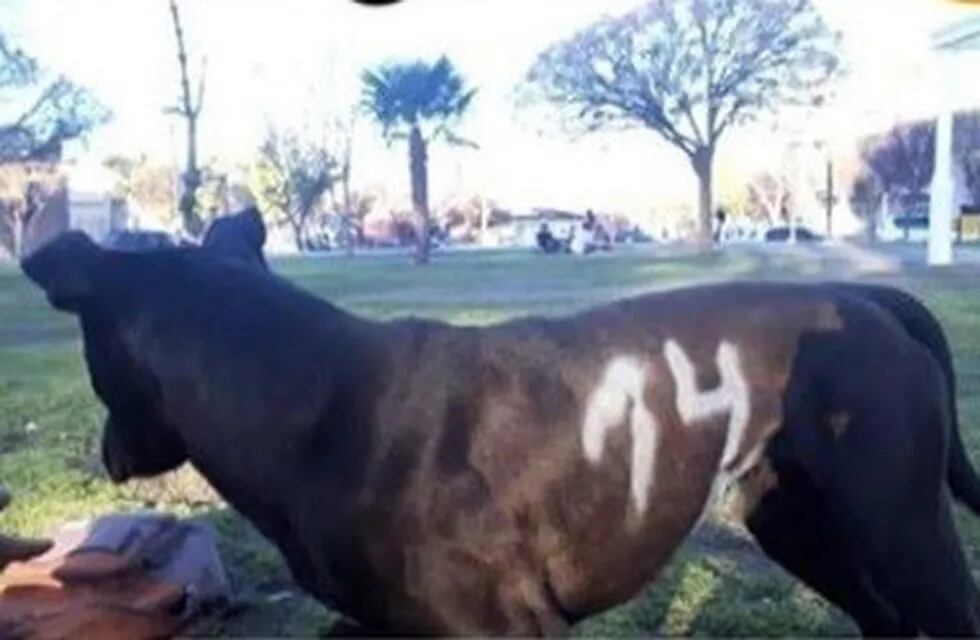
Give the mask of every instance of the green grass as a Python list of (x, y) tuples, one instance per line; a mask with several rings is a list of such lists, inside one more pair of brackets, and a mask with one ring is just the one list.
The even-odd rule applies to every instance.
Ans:
[[(295, 591), (277, 553), (251, 527), (214, 499), (196, 475), (185, 471), (163, 480), (118, 488), (108, 483), (97, 457), (102, 410), (89, 389), (75, 319), (52, 311), (41, 295), (13, 268), (0, 266), (0, 480), (12, 490), (17, 501), (0, 517), (2, 531), (36, 534), (68, 519), (148, 506), (184, 513), (205, 513), (214, 522), (228, 570), (244, 606), (224, 618), (203, 621), (191, 631), (201, 635), (314, 635), (330, 627), (333, 615)], [(980, 461), (980, 273), (963, 267), (934, 272), (922, 269), (873, 276), (858, 274), (849, 261), (801, 252), (760, 253), (746, 249), (706, 257), (662, 256), (636, 251), (589, 257), (545, 257), (507, 252), (445, 255), (428, 268), (411, 268), (404, 257), (358, 257), (354, 259), (283, 259), (272, 262), (274, 269), (302, 286), (350, 310), (376, 319), (413, 315), (469, 324), (484, 324), (526, 314), (564, 314), (627, 295), (692, 282), (752, 278), (870, 277), (902, 286), (920, 295), (943, 320), (956, 351), (963, 432), (974, 459)], [(630, 603), (578, 625), (575, 635), (633, 636), (650, 634), (768, 636), (851, 635), (855, 629), (845, 617), (775, 567), (736, 534), (715, 529), (687, 544), (655, 583)], [(980, 525), (960, 513), (960, 526), (975, 567), (980, 568)]]

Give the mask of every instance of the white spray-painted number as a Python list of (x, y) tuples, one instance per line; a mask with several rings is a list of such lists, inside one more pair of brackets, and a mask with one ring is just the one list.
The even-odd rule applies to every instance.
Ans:
[[(586, 457), (593, 465), (601, 462), (608, 432), (628, 419), (632, 442), (630, 481), (631, 496), (636, 512), (645, 513), (655, 469), (658, 440), (657, 420), (644, 399), (647, 380), (646, 366), (641, 358), (634, 356), (616, 356), (608, 363), (598, 385), (588, 399), (582, 430), (582, 442)], [(706, 391), (698, 390), (694, 365), (681, 346), (675, 340), (667, 340), (664, 346), (664, 356), (674, 381), (677, 412), (685, 426), (724, 413), (729, 413), (729, 422), (721, 464), (724, 468), (731, 464), (741, 448), (750, 413), (749, 392), (737, 347), (726, 341), (720, 342), (715, 360), (721, 382), (716, 388)]]

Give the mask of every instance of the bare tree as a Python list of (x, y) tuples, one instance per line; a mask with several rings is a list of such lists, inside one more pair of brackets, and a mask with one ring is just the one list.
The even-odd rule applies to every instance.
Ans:
[(980, 208), (980, 109), (956, 114), (954, 122), (954, 131), (953, 142), (956, 159), (962, 171), (965, 185), (972, 201), (971, 206)]
[(883, 135), (867, 139), (862, 146), (861, 155), (869, 169), (873, 172), (885, 193), (892, 197), (898, 197), (907, 194), (923, 194), (929, 186), (933, 174), (935, 154), (935, 125), (933, 121), (920, 121), (898, 124)]
[[(929, 188), (933, 175), (935, 159), (935, 120), (922, 120), (897, 124), (884, 134), (866, 138), (861, 144), (861, 156), (866, 168), (874, 177), (879, 189), (889, 202), (899, 202), (909, 196), (923, 196)], [(964, 178), (964, 183), (974, 204), (980, 203), (980, 110), (955, 113), (954, 120), (953, 153)]]
[(352, 110), (348, 118), (341, 117), (329, 118), (324, 136), (327, 148), (341, 150), (335, 159), (336, 165), (335, 180), (331, 181), (328, 189), (333, 211), (339, 222), (339, 241), (345, 248), (347, 255), (353, 255), (358, 238), (357, 226), (361, 217), (362, 201), (352, 189), (352, 172), (354, 131), (358, 111)]
[(178, 206), (181, 213), (184, 231), (195, 237), (204, 231), (204, 223), (198, 211), (197, 191), (202, 181), (202, 174), (198, 164), (197, 141), (198, 122), (203, 103), (205, 83), (205, 74), (203, 68), (199, 76), (196, 91), (196, 95), (192, 95), (184, 33), (176, 0), (170, 0), (169, 4), (176, 41), (177, 54), (180, 76), (180, 94), (176, 106), (168, 108), (167, 112), (181, 117), (186, 121), (187, 135), (186, 164), (181, 178), (183, 187)]
[(113, 155), (103, 161), (104, 166), (116, 174), (116, 182), (113, 189), (113, 196), (118, 199), (124, 201), (131, 207), (135, 205), (142, 217), (149, 218), (164, 224), (172, 224), (175, 213), (175, 202), (176, 179), (170, 165), (153, 161), (149, 156), (143, 155), (132, 157)]
[(809, 0), (654, 0), (624, 15), (604, 19), (541, 53), (527, 76), (525, 98), (543, 100), (556, 106), (577, 131), (589, 132), (607, 128), (639, 127), (652, 130), (686, 155), (698, 179), (699, 240), (704, 246), (711, 242), (712, 179), (713, 162), (720, 139), (728, 129), (751, 118), (764, 108), (807, 97), (837, 69), (836, 41)]
[[(923, 195), (929, 186), (933, 174), (935, 157), (935, 121), (918, 121), (898, 124), (882, 135), (869, 137), (861, 144), (861, 156), (868, 170), (875, 177), (875, 184), (881, 192), (881, 196), (889, 206), (893, 203), (900, 203), (907, 217), (911, 212), (907, 202)], [(909, 238), (909, 227), (905, 225), (904, 230), (905, 240)]]
[(757, 174), (751, 178), (747, 184), (749, 207), (755, 214), (764, 218), (771, 225), (790, 222), (782, 219), (785, 212), (791, 209), (791, 182), (786, 175), (778, 171), (773, 172), (765, 171)]

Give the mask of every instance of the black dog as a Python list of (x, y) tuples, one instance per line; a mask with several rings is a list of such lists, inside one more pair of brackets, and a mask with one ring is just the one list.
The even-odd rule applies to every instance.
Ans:
[(629, 299), (566, 319), (525, 319), (479, 330), (418, 321), (379, 323), (358, 319), (256, 268), (194, 248), (131, 255), (102, 250), (75, 232), (58, 239), (24, 262), (24, 271), (46, 291), (52, 305), (80, 316), (92, 386), (109, 411), (103, 442), (104, 463), (114, 481), (161, 473), (189, 459), (222, 494), (281, 548), (300, 584), (376, 633), (497, 634), (560, 633), (569, 624), (624, 600), (648, 583), (713, 501), (741, 516), (769, 555), (853, 616), (866, 634), (978, 635), (977, 596), (952, 523), (947, 486), (975, 508), (977, 479), (959, 441), (953, 410), (952, 368), (935, 354), (947, 344), (927, 309), (895, 290), (828, 285), (746, 283), (686, 289)]

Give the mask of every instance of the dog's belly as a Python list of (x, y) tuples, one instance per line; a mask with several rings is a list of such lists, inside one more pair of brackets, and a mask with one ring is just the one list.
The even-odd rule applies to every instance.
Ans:
[(551, 541), (536, 548), (546, 568), (547, 579), (563, 609), (574, 618), (584, 617), (627, 599), (652, 580), (698, 522), (712, 501), (713, 489), (719, 482), (718, 463), (725, 443), (715, 419), (684, 432), (668, 432), (660, 436), (643, 510), (638, 510), (631, 488), (636, 486), (630, 465), (632, 448), (629, 437), (614, 436), (600, 466), (579, 467), (565, 479), (570, 491), (564, 492), (566, 503), (555, 502), (545, 516), (539, 541)]

